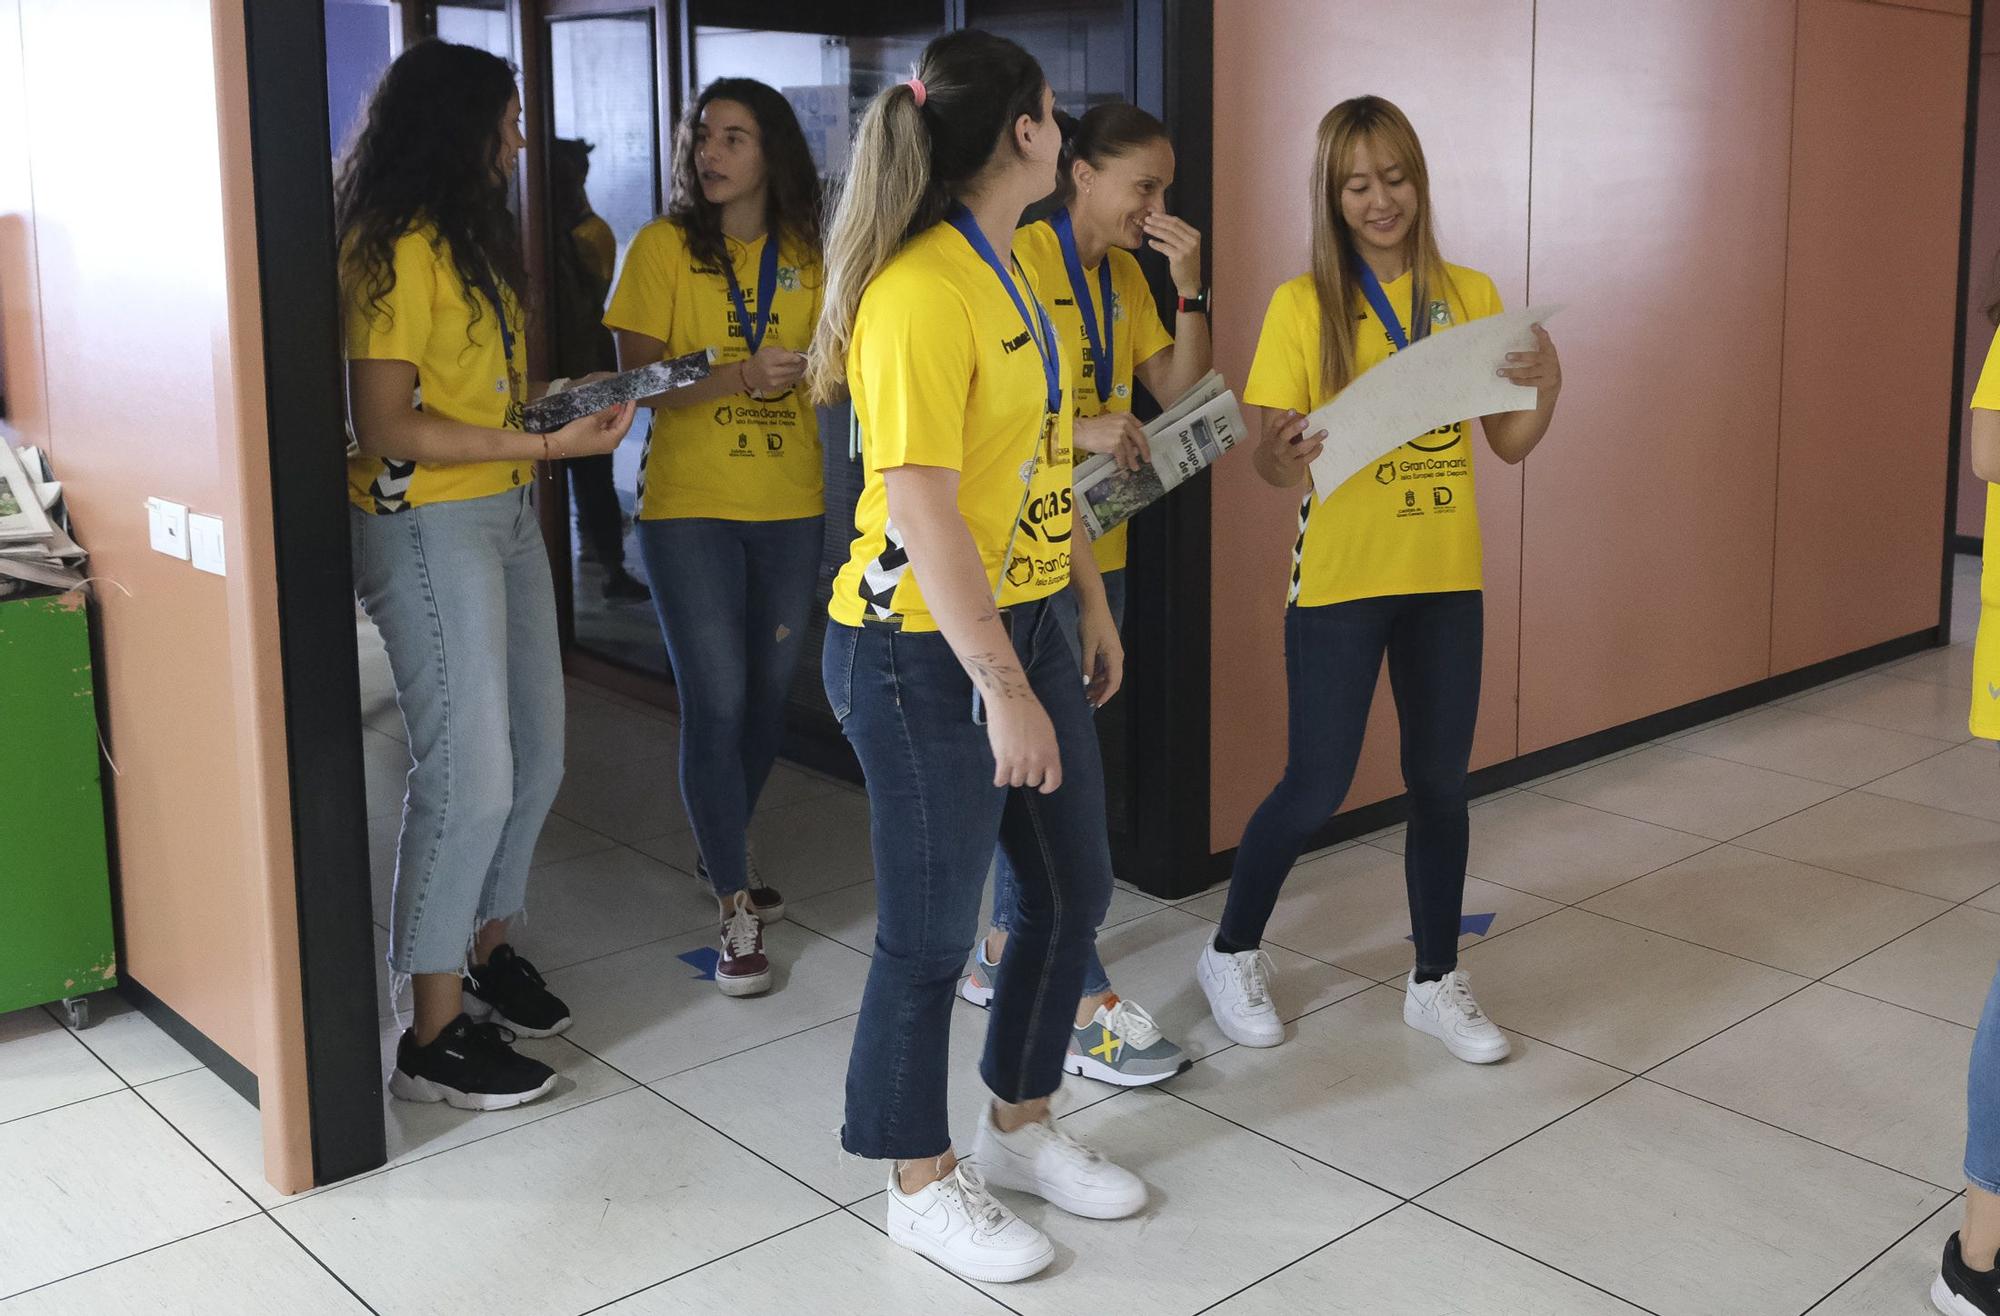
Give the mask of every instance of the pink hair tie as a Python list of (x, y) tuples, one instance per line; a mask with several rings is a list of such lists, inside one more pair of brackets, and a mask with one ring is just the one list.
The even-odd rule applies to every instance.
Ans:
[(927, 90), (923, 81), (913, 76), (904, 83), (912, 90), (915, 105), (920, 108), (925, 104), (927, 97)]

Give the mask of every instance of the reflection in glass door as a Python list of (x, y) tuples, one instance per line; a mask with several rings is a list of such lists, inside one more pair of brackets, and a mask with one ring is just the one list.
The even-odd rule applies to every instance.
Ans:
[[(662, 171), (654, 14), (642, 12), (551, 17), (547, 25), (550, 142), (547, 167), (550, 245), (548, 305), (553, 376), (572, 377), (617, 367), (611, 336), (601, 323), (604, 305), (634, 234), (658, 214)], [(579, 646), (652, 673), (666, 671), (666, 653), (650, 602), (644, 568), (631, 529), (651, 413), (642, 409), (630, 435), (611, 456), (566, 462), (574, 636)]]

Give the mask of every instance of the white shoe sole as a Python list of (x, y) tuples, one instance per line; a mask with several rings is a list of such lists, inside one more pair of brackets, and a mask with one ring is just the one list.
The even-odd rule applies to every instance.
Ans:
[(718, 988), (724, 995), (739, 998), (761, 994), (769, 990), (772, 982), (772, 972), (767, 969), (763, 974), (743, 977), (725, 977), (718, 973), (714, 980)]
[(533, 1102), (551, 1091), (556, 1084), (557, 1076), (553, 1074), (539, 1087), (531, 1091), (507, 1094), (466, 1092), (426, 1079), (409, 1075), (398, 1069), (392, 1072), (389, 1085), (392, 1095), (399, 1099), (419, 1103), (433, 1103), (442, 1101), (455, 1108), (478, 1111), (493, 1111), (507, 1109)]
[(566, 1016), (548, 1029), (534, 1029), (511, 1020), (493, 1006), (467, 992), (462, 997), (462, 1007), (467, 1016), (477, 1021), (490, 1021), (501, 1025), (523, 1038), (542, 1039), (557, 1036), (567, 1031), (572, 1023), (572, 1017)]
[(959, 981), (958, 994), (961, 998), (974, 1005), (983, 1008), (989, 1008), (994, 995), (994, 989), (990, 987), (980, 987), (969, 973)]
[(1282, 1020), (1275, 1034), (1247, 1029), (1238, 1024), (1217, 1004), (1217, 988), (1213, 986), (1205, 955), (1197, 963), (1197, 977), (1217, 1027), (1234, 1043), (1255, 1048), (1269, 1048), (1279, 1046), (1284, 1040)]
[(1941, 1273), (1934, 1278), (1929, 1295), (1933, 1305), (1942, 1316), (1985, 1316), (1980, 1309), (1962, 1299), (1952, 1292)]
[(1511, 1045), (1503, 1035), (1497, 1048), (1468, 1046), (1459, 1039), (1446, 1035), (1441, 1026), (1406, 993), (1404, 1017), (1407, 1026), (1439, 1040), (1450, 1054), (1464, 1062), (1479, 1065), (1496, 1063), (1505, 1059), (1511, 1054)]
[(887, 1229), (891, 1241), (927, 1258), (947, 1271), (966, 1279), (986, 1283), (1012, 1283), (1028, 1279), (1046, 1269), (1055, 1259), (1054, 1245), (1044, 1237), (1042, 1249), (1019, 1260), (1010, 1262), (984, 1262), (958, 1256), (942, 1245), (942, 1241), (921, 1234), (892, 1220)]
[(1071, 1053), (1065, 1057), (1065, 1072), (1120, 1087), (1142, 1087), (1159, 1083), (1185, 1072), (1192, 1066), (1192, 1061), (1184, 1059), (1180, 1067), (1172, 1071), (1147, 1075), (1135, 1075), (1122, 1072), (1090, 1056)]

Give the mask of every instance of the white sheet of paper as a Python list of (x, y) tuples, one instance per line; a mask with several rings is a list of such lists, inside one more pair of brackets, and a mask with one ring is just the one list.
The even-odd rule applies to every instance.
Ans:
[(1508, 353), (1533, 349), (1532, 325), (1548, 322), (1562, 307), (1551, 303), (1488, 317), (1425, 338), (1366, 371), (1330, 402), (1309, 415), (1304, 434), (1327, 430), (1326, 445), (1311, 466), (1315, 495), (1322, 502), (1344, 482), (1405, 443), (1445, 425), (1479, 416), (1533, 408), (1537, 392), (1497, 376)]

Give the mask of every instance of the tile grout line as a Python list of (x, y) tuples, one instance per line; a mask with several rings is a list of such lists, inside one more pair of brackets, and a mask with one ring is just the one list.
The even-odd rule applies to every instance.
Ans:
[(1863, 1265), (1805, 1309), (1801, 1316), (1808, 1316), (1831, 1299), (1901, 1245), (1953, 1207), (1964, 1196), (1961, 1191), (1931, 1214), (1918, 1222)]

